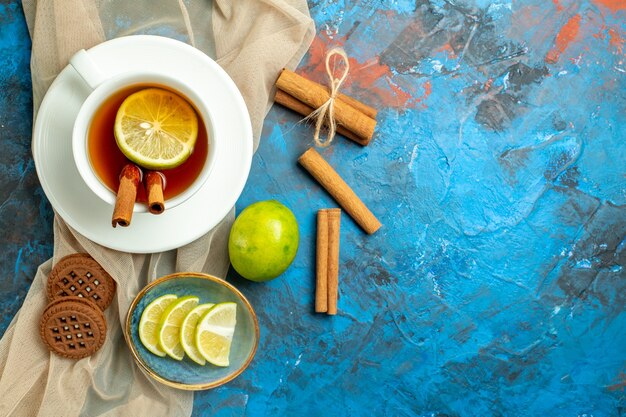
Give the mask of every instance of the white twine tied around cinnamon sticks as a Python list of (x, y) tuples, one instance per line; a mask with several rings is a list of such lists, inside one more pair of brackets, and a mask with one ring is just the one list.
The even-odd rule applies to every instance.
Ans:
[[(330, 80), (330, 96), (327, 101), (309, 115), (303, 119), (304, 121), (316, 119), (315, 127), (314, 140), (315, 144), (319, 147), (328, 147), (332, 142), (336, 133), (337, 128), (337, 124), (334, 113), (335, 109), (335, 100), (338, 96), (340, 87), (347, 77), (349, 72), (349, 62), (347, 54), (342, 48), (337, 47), (328, 51), (326, 56), (325, 63), (327, 74)], [(336, 55), (340, 56), (343, 60), (344, 66), (343, 72), (339, 78), (335, 78), (333, 72), (330, 67), (330, 59)], [(326, 140), (320, 140), (320, 133), (324, 125), (328, 125), (328, 132)]]
[[(349, 68), (347, 56), (341, 48), (334, 48), (326, 54), (326, 66), (328, 75), (331, 80), (331, 89), (310, 80), (287, 69), (283, 69), (275, 83), (276, 87), (275, 102), (284, 106), (304, 116), (305, 120), (316, 119), (315, 145), (324, 147), (330, 144), (336, 132), (363, 146), (367, 146), (372, 139), (376, 125), (377, 110), (353, 98), (338, 92), (341, 85), (346, 79)], [(335, 54), (343, 58), (345, 65), (343, 74), (339, 77), (335, 78), (330, 68), (330, 60)], [(320, 132), (323, 124), (329, 125), (329, 134), (325, 141), (320, 141)]]

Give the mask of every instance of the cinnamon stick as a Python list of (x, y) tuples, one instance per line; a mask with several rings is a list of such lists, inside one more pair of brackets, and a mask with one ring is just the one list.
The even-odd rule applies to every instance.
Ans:
[(367, 116), (375, 120), (377, 116), (377, 111), (376, 109), (365, 104), (352, 97), (346, 95), (340, 92), (337, 97), (340, 100), (353, 107)]
[(340, 230), (340, 219), (341, 209), (328, 209), (328, 270), (327, 274), (328, 278), (328, 306), (327, 313), (330, 315), (337, 315), (337, 310), (338, 286), (339, 256)]
[[(339, 93), (336, 98), (342, 101), (351, 106), (362, 113), (366, 116), (375, 119), (377, 116), (377, 111), (374, 107), (369, 106), (354, 98), (346, 95), (342, 93)], [(328, 87), (322, 85), (318, 83), (311, 81), (324, 89), (328, 92)], [(293, 74), (298, 75), (293, 72), (283, 68), (283, 71), (288, 71)]]
[[(287, 93), (279, 89), (277, 89), (275, 96), (275, 102), (288, 108), (305, 117), (311, 114), (315, 110), (308, 106)], [(344, 127), (340, 125), (337, 128), (337, 132), (347, 138), (363, 146), (368, 146), (369, 141), (359, 137)]]
[(115, 206), (112, 218), (112, 226), (115, 228), (118, 224), (123, 227), (126, 227), (130, 225), (137, 193), (138, 186), (141, 180), (141, 171), (135, 164), (126, 164), (123, 168), (120, 174), (120, 183), (118, 189)]
[(365, 231), (369, 234), (376, 232), (381, 226), (380, 222), (339, 175), (323, 158), (315, 149), (311, 148), (301, 155), (298, 161), (322, 186), (359, 225)]
[(155, 171), (147, 171), (145, 180), (147, 193), (148, 197), (148, 208), (150, 213), (160, 215), (165, 209), (163, 192), (165, 184), (164, 177), (162, 173)]
[[(316, 109), (323, 105), (330, 97), (328, 90), (322, 86), (299, 75), (284, 68), (276, 82), (277, 88), (285, 92), (310, 107)], [(373, 135), (376, 124), (376, 121), (358, 109), (340, 99), (335, 101), (335, 118), (339, 124), (343, 126), (368, 143)]]
[(315, 304), (315, 312), (328, 312), (328, 264), (329, 244), (328, 211), (323, 209), (318, 211), (317, 216), (317, 230), (316, 253), (316, 281)]

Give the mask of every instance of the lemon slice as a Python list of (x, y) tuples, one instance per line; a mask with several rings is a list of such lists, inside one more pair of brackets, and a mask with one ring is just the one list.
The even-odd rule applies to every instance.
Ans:
[(196, 327), (199, 320), (214, 304), (209, 303), (196, 306), (195, 308), (191, 310), (182, 323), (180, 335), (181, 340), (180, 341), (184, 351), (191, 360), (201, 365), (205, 365), (206, 361), (197, 348), (195, 341)]
[(177, 299), (177, 296), (172, 294), (168, 294), (157, 298), (150, 303), (145, 308), (141, 316), (138, 329), (139, 337), (142, 343), (149, 351), (158, 356), (162, 357), (167, 354), (159, 347), (158, 340), (158, 332), (162, 314), (173, 301)]
[(161, 317), (158, 334), (159, 347), (169, 356), (177, 360), (182, 360), (184, 356), (184, 351), (180, 341), (180, 333), (182, 324), (185, 318), (192, 309), (197, 306), (199, 299), (195, 296), (186, 296), (178, 299), (170, 304), (164, 312)]
[(196, 347), (204, 358), (209, 362), (215, 365), (224, 367), (229, 365), (229, 355), (233, 336), (236, 324), (236, 303), (230, 302), (226, 302), (215, 305), (202, 316), (197, 325), (196, 330)]
[(150, 169), (171, 169), (183, 163), (191, 154), (198, 135), (198, 118), (193, 108), (185, 99), (170, 91), (158, 88), (147, 88), (132, 94), (125, 99), (118, 110), (115, 121), (114, 130), (117, 145), (126, 157), (140, 166)]

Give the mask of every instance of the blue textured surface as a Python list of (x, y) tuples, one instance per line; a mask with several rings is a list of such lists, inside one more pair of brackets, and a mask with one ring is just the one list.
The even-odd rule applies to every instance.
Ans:
[(32, 101), (30, 70), (30, 38), (19, 1), (0, 1), (0, 89), (0, 227), (2, 239), (0, 258), (0, 327), (3, 333), (21, 306), (38, 266), (52, 256), (52, 228), (53, 214), (37, 178), (31, 153)]
[[(298, 71), (324, 82), (321, 58), (330, 45), (342, 45), (351, 57), (352, 72), (344, 90), (379, 109), (377, 133), (371, 145), (364, 149), (342, 138), (322, 153), (385, 224), (377, 234), (367, 237), (346, 215), (342, 219), (339, 315), (332, 318), (312, 314), (313, 296), (315, 210), (335, 204), (294, 162), (311, 143), (311, 128), (297, 123), (298, 116), (277, 106), (270, 112), (249, 181), (238, 207), (274, 197), (293, 209), (301, 226), (301, 246), (293, 266), (280, 279), (264, 284), (248, 283), (232, 274), (230, 280), (247, 295), (259, 315), (261, 341), (256, 358), (244, 374), (227, 385), (195, 396), (195, 416), (283, 415), (502, 416), (626, 416), (626, 317), (624, 313), (626, 274), (626, 126), (626, 5), (622, 0), (431, 1), (348, 2), (340, 0), (309, 3), (319, 34)], [(27, 33), (16, 1), (0, 3), (2, 65), (0, 110), (2, 143), (2, 217), (3, 241), (1, 294), (3, 329), (17, 310), (37, 265), (50, 255), (51, 214), (36, 180), (29, 152), (30, 110)]]
[[(149, 289), (139, 301), (132, 313), (131, 320), (131, 339), (138, 355), (146, 367), (165, 379), (170, 381), (187, 385), (205, 385), (230, 377), (242, 367), (248, 359), (254, 347), (256, 337), (254, 319), (243, 300), (229, 288), (222, 284), (206, 279), (190, 277), (178, 277), (160, 283)], [(141, 316), (146, 306), (156, 299), (167, 294), (174, 294), (179, 297), (188, 296), (198, 296), (200, 304), (211, 303), (233, 302), (237, 304), (237, 324), (233, 338), (233, 344), (229, 358), (230, 362), (230, 367), (219, 367), (208, 364), (201, 366), (194, 362), (186, 356), (180, 362), (168, 357), (160, 357), (151, 353), (144, 347), (139, 338), (138, 327)]]

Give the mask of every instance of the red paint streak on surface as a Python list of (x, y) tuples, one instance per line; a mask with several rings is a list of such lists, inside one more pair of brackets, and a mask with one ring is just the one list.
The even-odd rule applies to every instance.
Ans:
[[(336, 46), (342, 47), (345, 41), (341, 38), (337, 39), (330, 39), (324, 34), (320, 34), (315, 37), (309, 50), (309, 57), (307, 65), (306, 65), (298, 71), (304, 76), (319, 83), (326, 85), (328, 84), (328, 78), (325, 66), (325, 59), (327, 51)], [(372, 82), (386, 74), (391, 76), (390, 68), (378, 64), (378, 57), (363, 63), (358, 62), (353, 58), (349, 58), (350, 71), (348, 77), (343, 85), (346, 87), (353, 83), (358, 84), (363, 84), (367, 82)], [(333, 67), (331, 61), (331, 68)]]
[(389, 86), (395, 94), (395, 102), (389, 105), (398, 108), (414, 108), (418, 105), (422, 108), (427, 108), (425, 101), (428, 99), (432, 92), (432, 83), (428, 80), (421, 85), (423, 92), (421, 95), (416, 97), (410, 93), (405, 91), (390, 79), (387, 79)]
[(577, 37), (580, 27), (581, 16), (577, 14), (570, 19), (568, 21), (561, 29), (557, 35), (554, 47), (550, 50), (546, 56), (545, 61), (549, 63), (556, 63), (560, 56)]
[(440, 47), (435, 50), (437, 52), (446, 52), (450, 58), (456, 58), (456, 54), (453, 48), (448, 41), (442, 46)]
[(393, 22), (396, 17), (397, 17), (398, 14), (399, 13), (394, 10), (377, 10), (376, 13), (382, 14), (388, 18), (390, 22)]
[(620, 10), (626, 10), (626, 1), (624, 0), (594, 0), (592, 1), (598, 5), (608, 8), (611, 12), (615, 13), (619, 11)]
[(423, 85), (424, 93), (422, 96), (417, 99), (419, 103), (422, 103), (423, 108), (427, 108), (424, 102), (430, 96), (432, 92), (432, 85), (430, 80), (427, 80)]
[(626, 373), (622, 372), (621, 371), (617, 378), (618, 382), (615, 384), (608, 386), (607, 389), (612, 392), (620, 391), (624, 391), (626, 387)]
[[(430, 82), (425, 83), (423, 87), (426, 94), (415, 98), (411, 92), (394, 82), (391, 70), (387, 65), (380, 63), (379, 58), (376, 56), (363, 62), (358, 61), (354, 58), (349, 57), (350, 68), (348, 77), (342, 85), (341, 91), (358, 99), (371, 106), (384, 106), (396, 108), (406, 108), (415, 107), (426, 99), (430, 93)], [(329, 84), (325, 66), (325, 60), (326, 52), (334, 46), (340, 46), (344, 43), (344, 39), (329, 39), (325, 34), (319, 34), (314, 39), (309, 51), (308, 63), (298, 70), (300, 74), (323, 85)]]
[(622, 37), (618, 31), (612, 28), (608, 30), (609, 38), (609, 44), (617, 49), (617, 50), (619, 54), (623, 54), (623, 48), (625, 43), (625, 39)]
[(390, 87), (395, 94), (394, 103), (387, 103), (392, 106), (400, 108), (404, 108), (409, 107), (409, 103), (412, 101), (412, 96), (408, 93), (403, 90), (397, 85), (393, 83), (389, 78), (388, 83)]
[(597, 39), (603, 40), (607, 37), (606, 36), (605, 32), (607, 28), (606, 25), (602, 24), (598, 33), (592, 34), (593, 37)]
[(626, 43), (626, 40), (621, 32), (619, 27), (608, 28), (605, 24), (602, 24), (598, 33), (593, 34), (593, 37), (600, 40), (605, 40), (608, 33), (609, 41), (609, 45), (615, 48), (619, 54), (624, 54), (624, 47)]
[[(578, 67), (582, 59), (583, 55), (584, 54), (580, 54), (576, 57), (570, 58), (570, 62), (575, 65)], [(550, 76), (551, 76), (551, 74), (547, 75)]]
[(560, 4), (559, 0), (552, 0), (553, 3), (556, 7), (557, 12), (560, 12), (564, 10), (563, 6)]

